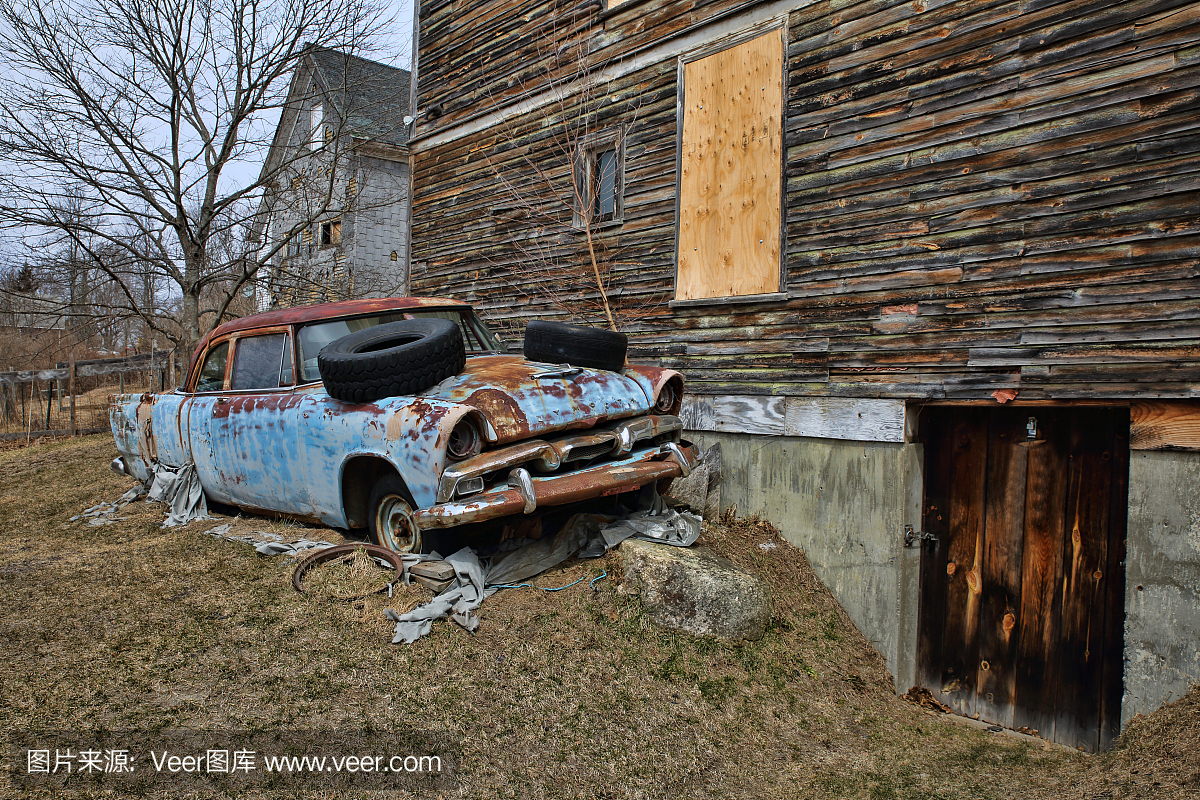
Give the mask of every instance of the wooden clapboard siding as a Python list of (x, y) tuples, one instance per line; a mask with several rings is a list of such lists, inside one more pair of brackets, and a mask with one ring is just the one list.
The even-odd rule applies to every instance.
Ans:
[[(1200, 6), (1183, 0), (992, 0), (904, 2), (823, 0), (792, 8), (787, 18), (784, 122), (784, 293), (746, 302), (670, 302), (693, 294), (675, 284), (678, 66), (673, 55), (599, 85), (592, 128), (626, 125), (625, 222), (599, 232), (622, 329), (631, 336), (631, 356), (684, 370), (692, 390), (705, 396), (782, 395), (846, 398), (983, 400), (999, 388), (1017, 390), (1019, 400), (1159, 400), (1192, 398), (1200, 378)], [(562, 189), (572, 167), (560, 133), (576, 113), (570, 102), (549, 104), (421, 149), (421, 136), (445, 135), (473, 115), (504, 106), (545, 64), (538, 58), (574, 37), (588, 40), (593, 65), (605, 68), (765, 3), (735, 2), (580, 4), (545, 2), (491, 4), (422, 2), (419, 108), (440, 107), (441, 116), (420, 122), (415, 151), (412, 291), (471, 300), (516, 343), (527, 318), (567, 316), (538, 286), (552, 284), (583, 320), (598, 322), (598, 293), (579, 274), (587, 247), (526, 162), (531, 157)], [(531, 270), (521, 247), (536, 246), (563, 269)], [(517, 215), (500, 177), (524, 188), (526, 211)]]
[(587, 64), (607, 64), (658, 43), (662, 38), (702, 26), (756, 4), (753, 0), (676, 0), (651, 4), (629, 2), (603, 15), (601, 0), (510, 0), (498, 3), (491, 0), (428, 0), (420, 3), (420, 13), (418, 109), (437, 108), (436, 118), (424, 121), (420, 132), (424, 136), (538, 92), (551, 82), (578, 78), (581, 66), (578, 49), (559, 50), (563, 43), (586, 42)]

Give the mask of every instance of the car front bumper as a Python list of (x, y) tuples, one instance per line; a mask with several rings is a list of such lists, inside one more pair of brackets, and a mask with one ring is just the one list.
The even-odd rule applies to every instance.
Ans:
[(523, 469), (515, 469), (510, 473), (508, 482), (464, 499), (442, 503), (417, 511), (415, 517), (421, 530), (446, 528), (514, 515), (529, 514), (538, 508), (556, 506), (635, 490), (652, 482), (684, 476), (700, 463), (701, 456), (697, 446), (685, 442), (669, 443), (638, 449), (625, 458), (566, 473), (536, 476)]

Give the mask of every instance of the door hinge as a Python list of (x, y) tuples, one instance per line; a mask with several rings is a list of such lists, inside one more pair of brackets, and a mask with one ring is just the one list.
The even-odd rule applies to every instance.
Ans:
[(904, 547), (911, 547), (915, 545), (918, 540), (927, 540), (935, 544), (938, 542), (937, 537), (933, 534), (927, 532), (915, 531), (912, 525), (905, 524), (904, 527)]

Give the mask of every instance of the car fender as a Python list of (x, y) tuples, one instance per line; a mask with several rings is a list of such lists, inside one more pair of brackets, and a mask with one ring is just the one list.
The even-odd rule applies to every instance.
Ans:
[(684, 378), (681, 373), (673, 369), (631, 364), (625, 368), (625, 375), (637, 382), (646, 393), (649, 404), (653, 406), (658, 395), (664, 385), (673, 379), (677, 379), (680, 388), (685, 387)]
[(353, 404), (335, 400), (322, 393), (313, 396), (311, 408), (305, 410), (304, 444), (308, 459), (311, 498), (317, 515), (329, 524), (347, 528), (350, 521), (344, 505), (347, 489), (345, 483), (348, 474), (357, 479), (357, 473), (346, 468), (356, 459), (365, 457), (383, 460), (400, 475), (418, 508), (434, 504), (439, 479), (445, 465), (447, 444), (452, 430), (465, 416), (474, 419), (488, 440), (496, 436), (480, 413), (471, 407), (420, 397), (386, 398), (373, 403)]

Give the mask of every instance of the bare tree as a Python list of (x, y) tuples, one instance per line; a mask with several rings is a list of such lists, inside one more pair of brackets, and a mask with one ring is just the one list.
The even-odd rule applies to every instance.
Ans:
[(618, 297), (611, 282), (620, 260), (616, 239), (621, 216), (624, 135), (637, 121), (639, 100), (622, 98), (615, 107), (604, 74), (606, 64), (595, 59), (589, 41), (581, 31), (580, 15), (591, 12), (574, 7), (564, 15), (549, 14), (546, 32), (540, 37), (538, 68), (519, 81), (518, 94), (492, 100), (496, 107), (549, 92), (552, 98), (534, 131), (523, 128), (519, 117), (507, 117), (502, 138), (486, 158), (509, 201), (494, 208), (512, 255), (498, 266), (513, 286), (528, 296), (543, 300), (568, 315), (589, 323), (598, 318), (614, 331), (649, 304)]
[[(50, 241), (68, 242), (119, 291), (124, 312), (139, 316), (147, 329), (175, 340), (187, 350), (228, 313), (275, 250), (227, 246), (230, 241), (243, 241), (264, 188), (285, 177), (292, 164), (286, 160), (252, 177), (251, 166), (261, 164), (273, 132), (273, 118), (287, 101), (290, 80), (309, 47), (333, 48), (348, 54), (367, 52), (387, 20), (379, 0), (0, 0), (0, 62), (8, 78), (0, 87), (0, 157), (10, 162), (0, 178), (0, 223), (20, 232), (35, 246)], [(177, 302), (178, 324), (173, 326), (153, 297), (157, 280)]]

